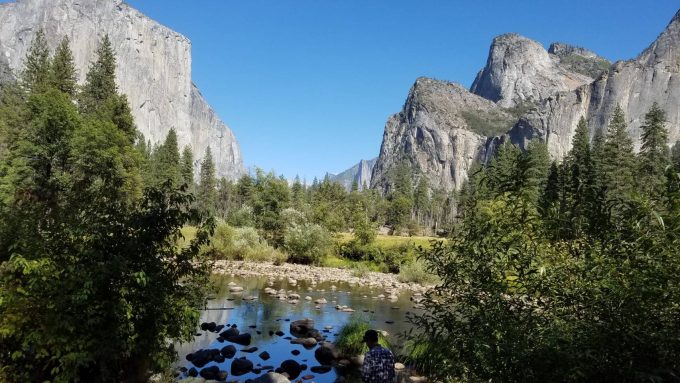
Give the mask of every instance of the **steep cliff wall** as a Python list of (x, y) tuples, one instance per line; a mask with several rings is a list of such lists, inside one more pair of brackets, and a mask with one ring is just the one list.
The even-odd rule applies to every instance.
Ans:
[(346, 170), (336, 175), (329, 175), (330, 179), (343, 185), (347, 190), (351, 190), (353, 183), (356, 182), (360, 191), (370, 187), (373, 168), (378, 158), (374, 158), (370, 160), (362, 160), (357, 164)]
[(482, 132), (498, 129), (505, 131), (512, 125), (513, 117), (493, 102), (471, 93), (461, 85), (427, 78), (418, 78), (412, 88), (401, 112), (390, 117), (385, 127), (379, 158), (373, 170), (371, 185), (384, 190), (389, 190), (391, 179), (390, 174), (392, 169), (403, 162), (409, 163), (418, 175), (426, 176), (431, 187), (451, 190), (459, 188), (466, 179), (468, 170), (476, 161), (484, 161), (487, 157), (487, 143), (493, 140), (487, 138)]
[(235, 179), (244, 171), (240, 150), (232, 132), (217, 116), (191, 82), (191, 44), (187, 38), (156, 22), (119, 0), (20, 0), (0, 5), (0, 55), (15, 73), (21, 70), (26, 53), (38, 28), (44, 28), (51, 48), (55, 47), (64, 35), (70, 39), (80, 82), (83, 81), (101, 36), (108, 34), (117, 55), (118, 62), (117, 77), (120, 90), (128, 96), (138, 130), (154, 143), (164, 139), (171, 127), (176, 129), (180, 145), (192, 145), (197, 166), (209, 145), (216, 156), (216, 168), (219, 175)]
[(678, 12), (658, 38), (636, 58), (628, 61), (620, 61), (612, 65), (609, 70), (592, 83), (580, 87), (573, 91), (557, 93), (541, 102), (538, 107), (522, 117), (509, 134), (512, 142), (521, 143), (532, 137), (537, 137), (548, 143), (552, 157), (561, 159), (571, 147), (571, 141), (577, 122), (581, 116), (586, 117), (592, 135), (599, 129), (605, 129), (616, 106), (620, 104), (626, 116), (629, 133), (638, 150), (640, 145), (641, 126), (644, 121), (644, 115), (656, 101), (666, 113), (670, 144), (680, 139), (680, 12)]

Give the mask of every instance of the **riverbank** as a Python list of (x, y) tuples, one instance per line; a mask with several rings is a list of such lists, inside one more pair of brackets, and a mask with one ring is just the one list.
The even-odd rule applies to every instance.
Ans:
[(288, 279), (293, 281), (302, 280), (308, 281), (313, 284), (325, 282), (342, 282), (358, 286), (385, 290), (390, 293), (408, 292), (424, 292), (431, 287), (412, 282), (408, 283), (400, 282), (397, 275), (377, 272), (367, 272), (358, 277), (352, 269), (292, 264), (287, 263), (279, 265), (268, 262), (257, 262), (239, 261), (217, 260), (214, 266), (214, 273), (227, 274), (242, 277), (264, 277), (274, 280)]

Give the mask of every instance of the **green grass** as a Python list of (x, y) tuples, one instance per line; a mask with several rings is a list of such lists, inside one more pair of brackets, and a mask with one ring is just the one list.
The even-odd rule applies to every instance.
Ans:
[[(368, 320), (361, 316), (355, 315), (350, 318), (348, 323), (342, 327), (336, 339), (335, 345), (340, 353), (347, 357), (350, 357), (363, 354), (369, 350), (362, 340), (365, 332), (370, 329)], [(379, 344), (386, 348), (391, 348), (390, 344), (382, 334), (378, 331), (379, 337)]]
[[(377, 235), (374, 244), (382, 249), (393, 249), (410, 243), (415, 245), (416, 247), (421, 246), (425, 249), (431, 248), (431, 244), (430, 241), (434, 240), (443, 241), (444, 239), (435, 237), (421, 236), (409, 236), (411, 237), (401, 236)], [(340, 244), (344, 244), (349, 242), (355, 237), (350, 233), (340, 233), (336, 235), (336, 241)]]

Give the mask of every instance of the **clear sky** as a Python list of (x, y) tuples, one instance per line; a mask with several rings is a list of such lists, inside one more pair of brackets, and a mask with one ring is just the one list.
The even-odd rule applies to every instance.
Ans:
[(586, 47), (611, 60), (628, 59), (635, 56), (655, 39), (680, 7), (678, 0), (571, 0), (499, 1), (364, 0), (126, 0), (130, 4), (149, 16), (190, 38), (193, 45), (193, 78), (208, 101), (236, 134), (247, 168), (256, 166), (292, 177), (297, 174), (310, 180), (327, 172), (339, 172), (358, 162), (378, 155), (386, 118), (400, 110), (411, 86), (418, 76), (427, 76), (458, 82), (468, 86), (485, 63), (491, 39), (498, 34), (516, 32), (538, 41), (547, 47), (551, 42), (560, 41)]

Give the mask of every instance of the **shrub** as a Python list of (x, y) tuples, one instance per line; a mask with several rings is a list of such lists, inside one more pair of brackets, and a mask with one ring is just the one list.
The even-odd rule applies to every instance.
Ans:
[[(339, 352), (345, 356), (350, 357), (363, 354), (369, 350), (363, 341), (363, 337), (365, 332), (370, 329), (368, 319), (357, 315), (351, 317), (347, 324), (343, 326), (337, 336), (335, 344)], [(387, 349), (391, 348), (390, 344), (379, 330), (379, 344)]]
[(315, 224), (304, 224), (291, 227), (286, 232), (284, 238), (284, 248), (289, 254), (289, 260), (294, 263), (311, 264), (319, 264), (322, 258), (328, 253), (331, 243), (331, 237), (327, 230), (320, 226)]
[(426, 263), (421, 260), (415, 260), (401, 265), (398, 278), (400, 281), (406, 283), (413, 282), (425, 285), (428, 284), (435, 284), (439, 280), (437, 276), (428, 271)]
[(284, 262), (286, 258), (285, 254), (268, 245), (265, 240), (261, 237), (255, 228), (249, 227), (234, 228), (226, 224), (219, 224), (212, 238), (212, 243), (209, 250), (215, 258), (224, 259), (255, 261), (269, 261), (277, 263)]

